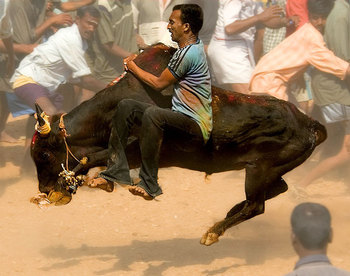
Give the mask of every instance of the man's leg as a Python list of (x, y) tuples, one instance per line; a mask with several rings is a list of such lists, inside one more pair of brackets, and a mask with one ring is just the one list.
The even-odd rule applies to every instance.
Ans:
[(333, 156), (323, 160), (304, 177), (300, 183), (299, 186), (303, 188), (307, 186), (317, 179), (323, 176), (327, 173), (335, 169), (344, 164), (350, 160), (350, 134), (346, 134), (348, 135), (345, 135), (343, 144), (342, 148), (339, 153)]
[(46, 114), (51, 115), (55, 114), (57, 113), (57, 109), (54, 104), (51, 100), (50, 98), (53, 97), (50, 93), (46, 88), (42, 86), (37, 84), (29, 83), (14, 89), (14, 92), (22, 101), (35, 110), (35, 103), (38, 103), (42, 110), (46, 112)]
[(338, 153), (323, 160), (304, 177), (301, 181), (299, 185), (301, 187), (305, 187), (312, 183), (315, 180), (323, 176), (327, 173), (333, 170), (350, 161), (350, 121), (342, 121), (342, 125), (345, 135), (343, 141), (342, 146)]
[[(37, 84), (29, 83), (14, 89), (14, 92), (18, 98), (34, 110), (35, 110), (35, 103), (38, 103), (41, 108), (49, 115), (53, 115), (57, 113), (58, 109), (55, 105), (61, 108), (63, 99), (59, 97), (61, 95), (51, 94), (46, 88), (42, 86)], [(33, 162), (30, 156), (29, 148), (34, 130), (35, 121), (36, 121), (33, 117), (29, 117), (27, 124), (26, 139), (25, 144), (23, 165), (21, 169), (21, 174), (23, 175), (27, 174), (31, 175), (35, 171), (33, 167)]]
[(5, 129), (6, 123), (8, 119), (9, 115), (9, 110), (7, 101), (6, 92), (4, 92), (0, 91), (0, 142), (4, 142), (13, 143), (17, 142), (17, 140), (6, 133)]
[(158, 177), (158, 168), (159, 156), (163, 138), (163, 133), (169, 128), (174, 128), (180, 131), (185, 132), (195, 139), (203, 143), (203, 137), (199, 125), (189, 117), (183, 114), (166, 109), (160, 108), (156, 106), (152, 106), (146, 109), (142, 118), (142, 123), (140, 139), (140, 144), (142, 163), (140, 173), (141, 182), (136, 185), (139, 187), (133, 187), (129, 189), (133, 194), (141, 196), (147, 199), (151, 199), (163, 193), (157, 181)]
[(115, 115), (113, 116), (111, 133), (109, 141), (109, 157), (107, 165), (107, 169), (99, 174), (98, 178), (94, 179), (90, 184), (91, 187), (97, 187), (101, 188), (108, 187), (109, 191), (114, 186), (113, 181), (122, 184), (132, 185), (129, 170), (128, 161), (125, 153), (125, 149), (127, 145), (127, 141), (131, 130), (135, 125), (140, 125), (144, 111), (150, 104), (145, 103), (129, 99), (124, 99), (118, 104)]

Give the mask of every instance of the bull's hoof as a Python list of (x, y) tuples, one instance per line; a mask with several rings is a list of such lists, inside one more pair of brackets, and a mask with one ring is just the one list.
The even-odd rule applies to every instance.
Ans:
[(204, 245), (209, 246), (219, 241), (219, 235), (215, 233), (210, 232), (212, 233), (206, 232), (208, 233), (205, 233), (201, 239), (200, 243)]
[(68, 204), (71, 201), (72, 197), (70, 194), (65, 194), (61, 192), (57, 191), (50, 191), (49, 195), (48, 196), (48, 200), (52, 203), (53, 203), (57, 206)]
[(55, 206), (65, 205), (69, 203), (71, 201), (72, 197), (73, 196), (69, 196), (65, 195), (56, 202), (55, 201)]
[(51, 190), (48, 195), (48, 200), (53, 203), (57, 202), (58, 201), (64, 196), (62, 192), (59, 192)]

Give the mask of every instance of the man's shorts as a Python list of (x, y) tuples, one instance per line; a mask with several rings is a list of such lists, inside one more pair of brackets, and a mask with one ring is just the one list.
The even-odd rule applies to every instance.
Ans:
[(6, 92), (8, 107), (13, 117), (17, 117), (22, 115), (33, 114), (35, 113), (35, 111), (27, 105), (22, 102), (14, 93), (10, 92)]
[(61, 94), (55, 93), (50, 93), (49, 90), (42, 86), (37, 84), (31, 83), (29, 83), (22, 86), (18, 87), (14, 89), (14, 93), (26, 104), (32, 108), (35, 109), (35, 103), (38, 98), (45, 97), (49, 98), (53, 105), (59, 110), (62, 108), (63, 104), (63, 97)]
[(350, 106), (337, 103), (333, 103), (328, 105), (322, 106), (320, 108), (326, 123), (331, 123), (342, 122), (342, 120), (345, 124), (345, 128), (346, 134), (350, 134)]

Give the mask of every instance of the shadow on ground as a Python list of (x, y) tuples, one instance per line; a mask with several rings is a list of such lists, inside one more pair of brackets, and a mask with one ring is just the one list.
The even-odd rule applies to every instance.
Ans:
[(229, 238), (223, 238), (221, 242), (212, 246), (208, 247), (199, 244), (199, 239), (176, 239), (148, 242), (136, 240), (129, 245), (123, 246), (96, 247), (83, 244), (78, 248), (68, 248), (63, 245), (45, 248), (41, 252), (45, 257), (60, 260), (50, 266), (42, 267), (41, 270), (48, 272), (61, 268), (64, 269), (71, 266), (75, 266), (91, 258), (97, 259), (106, 263), (106, 269), (93, 272), (96, 275), (103, 275), (108, 273), (125, 272), (131, 271), (134, 264), (141, 262), (145, 267), (142, 275), (149, 276), (160, 275), (170, 268), (174, 268), (197, 265), (210, 265), (213, 261), (225, 258), (238, 258), (243, 260), (229, 266), (203, 271), (207, 275), (219, 275), (232, 268), (244, 265), (254, 265), (262, 263), (267, 259), (278, 257), (291, 257), (289, 256), (274, 256), (274, 250), (269, 250), (270, 241), (263, 240), (256, 236), (256, 239), (242, 240), (237, 240)]

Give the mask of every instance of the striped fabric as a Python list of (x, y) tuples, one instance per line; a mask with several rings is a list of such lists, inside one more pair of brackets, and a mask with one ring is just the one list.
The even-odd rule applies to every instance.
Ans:
[(172, 110), (188, 115), (198, 123), (202, 131), (203, 136), (205, 143), (209, 138), (212, 129), (211, 86), (211, 81), (208, 67), (202, 41), (198, 40), (195, 44), (188, 45), (183, 48), (178, 49), (168, 64), (168, 68), (170, 71), (178, 81), (174, 87), (174, 95), (172, 101)]

